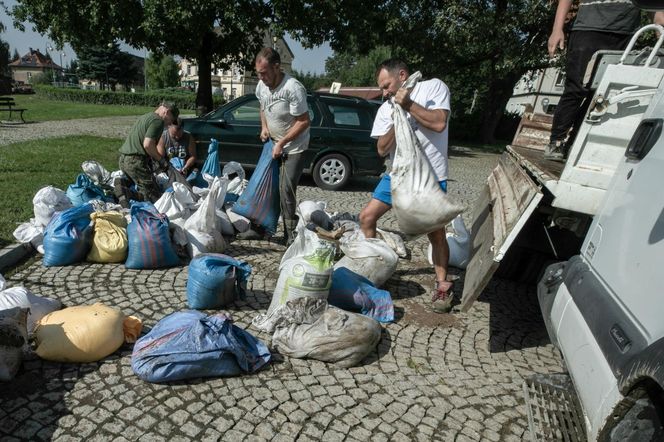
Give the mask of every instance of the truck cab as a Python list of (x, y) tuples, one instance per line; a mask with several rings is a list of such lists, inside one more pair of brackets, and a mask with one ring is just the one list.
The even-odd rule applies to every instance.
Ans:
[[(514, 139), (490, 176), (474, 211), (471, 232), (471, 258), (466, 270), (461, 310), (467, 310), (497, 269), (507, 276), (542, 275), (538, 283), (538, 297), (549, 336), (562, 355), (568, 372), (555, 376), (535, 376), (523, 384), (533, 440), (664, 440), (664, 305), (661, 294), (664, 283), (664, 273), (659, 267), (664, 260), (664, 137), (664, 55), (658, 50), (664, 40), (664, 28), (650, 24), (637, 32), (624, 52), (600, 51), (592, 59), (585, 78), (595, 93), (564, 164), (543, 159), (544, 146), (548, 141), (547, 118), (535, 114), (525, 115)], [(656, 46), (640, 52), (632, 50), (640, 34), (655, 30), (659, 35)]]

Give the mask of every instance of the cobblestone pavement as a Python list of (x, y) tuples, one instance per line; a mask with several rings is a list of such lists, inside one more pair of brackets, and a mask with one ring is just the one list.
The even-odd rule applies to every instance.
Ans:
[[(427, 242), (422, 238), (408, 244), (411, 259), (401, 259), (397, 271), (386, 285), (395, 300), (397, 321), (383, 327), (383, 337), (377, 349), (358, 368), (338, 369), (317, 361), (278, 358), (257, 374), (160, 385), (139, 381), (130, 368), (130, 345), (98, 363), (62, 364), (30, 359), (13, 382), (0, 385), (0, 434), (5, 441), (15, 438), (73, 440), (326, 440), (457, 440), (519, 441), (528, 437), (526, 412), (521, 395), (522, 379), (529, 374), (561, 371), (560, 359), (547, 338), (533, 288), (494, 278), (469, 312), (437, 315), (430, 311), (428, 294), (434, 275), (425, 258)], [(37, 294), (61, 299), (67, 306), (100, 301), (142, 318), (148, 328), (166, 315), (186, 308), (187, 267), (149, 271), (126, 270), (123, 265), (82, 264), (59, 268), (44, 268), (39, 258), (8, 277), (11, 284), (22, 283)], [(269, 343), (269, 337), (248, 326), (254, 315), (267, 309), (278, 275), (278, 264), (285, 247), (273, 241), (234, 241), (226, 253), (249, 262), (253, 268), (247, 299), (228, 307), (237, 324)], [(451, 193), (471, 205), (498, 156), (472, 152), (455, 152), (451, 159)], [(305, 180), (298, 194), (300, 199), (326, 200), (331, 210), (358, 212), (369, 197), (376, 179), (357, 179), (343, 192), (325, 192)], [(383, 229), (396, 230), (396, 220), (388, 214), (382, 222)], [(464, 277), (461, 271), (452, 269), (452, 273)]]

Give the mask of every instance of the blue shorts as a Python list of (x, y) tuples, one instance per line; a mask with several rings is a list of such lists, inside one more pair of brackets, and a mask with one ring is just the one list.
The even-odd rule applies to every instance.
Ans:
[[(383, 177), (376, 187), (372, 196), (373, 198), (386, 204), (392, 207), (391, 192), (391, 181), (390, 176), (386, 174)], [(443, 192), (447, 193), (447, 180), (443, 180), (439, 182), (441, 188)]]

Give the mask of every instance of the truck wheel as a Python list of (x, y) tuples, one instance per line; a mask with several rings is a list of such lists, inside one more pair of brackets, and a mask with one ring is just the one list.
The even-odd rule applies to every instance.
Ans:
[(344, 156), (340, 154), (329, 154), (322, 157), (316, 164), (313, 171), (313, 178), (318, 187), (325, 190), (339, 190), (347, 183), (351, 175), (351, 169), (349, 160)]
[(659, 441), (664, 440), (664, 429), (662, 417), (662, 410), (658, 409), (655, 403), (645, 390), (640, 388), (631, 393), (620, 406), (621, 411), (614, 413), (612, 426), (610, 422), (600, 436), (597, 440), (615, 442), (622, 441)]

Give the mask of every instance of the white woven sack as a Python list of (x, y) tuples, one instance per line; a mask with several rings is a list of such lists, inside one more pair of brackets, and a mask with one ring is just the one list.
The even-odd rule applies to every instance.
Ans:
[[(409, 237), (414, 237), (441, 229), (455, 217), (463, 211), (463, 206), (455, 202), (442, 191), (437, 178), (419, 141), (408, 121), (406, 113), (400, 105), (395, 104), (393, 113), (396, 143), (396, 149), (390, 174), (391, 180), (392, 207), (394, 211), (401, 231)], [(413, 88), (422, 75), (419, 71), (411, 75), (403, 86), (407, 88)]]
[(35, 220), (41, 225), (45, 227), (50, 221), (56, 211), (63, 211), (73, 206), (65, 192), (52, 186), (46, 186), (38, 191), (33, 198), (33, 208), (35, 216)]
[(376, 238), (365, 238), (361, 231), (356, 231), (352, 236), (342, 238), (340, 246), (345, 256), (334, 265), (334, 269), (344, 267), (370, 280), (376, 287), (380, 287), (392, 276), (396, 269), (398, 262), (398, 257), (395, 251), (383, 240)]
[[(330, 306), (323, 310), (317, 307), (325, 305), (324, 301), (308, 298), (301, 298), (288, 301), (281, 311), (281, 318), (275, 328), (272, 341), (273, 347), (282, 354), (294, 358), (302, 358), (313, 359), (333, 364), (338, 367), (351, 367), (358, 364), (375, 349), (381, 338), (382, 328), (376, 320), (363, 315), (352, 313)], [(309, 311), (313, 314), (301, 314)]]
[(105, 167), (98, 162), (93, 160), (89, 160), (82, 163), (81, 167), (84, 173), (91, 179), (93, 183), (99, 185), (103, 184), (110, 185), (112, 184), (113, 178), (110, 172), (104, 168)]
[[(222, 180), (214, 179), (209, 191), (199, 207), (185, 222), (184, 229), (190, 242), (190, 246), (189, 251), (192, 258), (203, 253), (222, 253), (227, 246), (221, 234), (217, 229), (217, 217), (215, 211), (215, 207), (218, 198), (222, 191)], [(225, 184), (223, 191), (225, 195)]]

